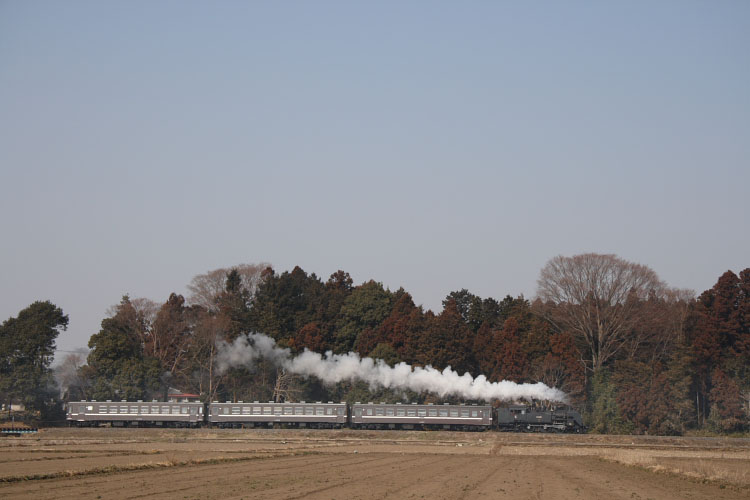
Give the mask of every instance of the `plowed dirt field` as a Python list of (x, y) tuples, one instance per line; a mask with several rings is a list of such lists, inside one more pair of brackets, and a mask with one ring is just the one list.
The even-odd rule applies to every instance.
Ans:
[(100, 429), (51, 429), (32, 436), (0, 439), (0, 498), (66, 499), (197, 498), (246, 499), (374, 499), (551, 498), (558, 499), (750, 499), (750, 439), (665, 438), (622, 436), (578, 436), (435, 432), (271, 430), (173, 430), (104, 428)]

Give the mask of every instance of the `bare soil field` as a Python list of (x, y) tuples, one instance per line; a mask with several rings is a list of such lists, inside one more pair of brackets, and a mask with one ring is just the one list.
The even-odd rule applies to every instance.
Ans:
[(179, 430), (102, 428), (98, 429), (48, 429), (36, 435), (0, 438), (0, 498), (65, 499), (69, 498), (288, 499), (375, 499), (548, 498), (563, 499), (750, 499), (750, 439), (575, 435), (540, 435), (493, 433), (321, 430)]

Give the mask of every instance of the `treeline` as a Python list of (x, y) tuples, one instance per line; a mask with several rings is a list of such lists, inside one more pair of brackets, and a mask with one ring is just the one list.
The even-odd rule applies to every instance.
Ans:
[[(404, 288), (392, 292), (373, 280), (355, 286), (348, 273), (339, 271), (324, 280), (299, 268), (279, 274), (267, 265), (244, 265), (196, 276), (190, 284), (188, 297), (173, 293), (164, 304), (124, 297), (90, 339), (88, 356), (69, 354), (56, 372), (65, 399), (141, 399), (164, 398), (169, 387), (199, 394), (203, 400), (298, 400), (397, 401), (405, 396), (382, 390), (371, 391), (364, 383), (343, 383), (330, 387), (289, 375), (263, 360), (249, 369), (218, 370), (218, 344), (252, 331), (264, 333), (292, 351), (355, 352), (391, 363), (403, 362), (486, 375), (491, 381), (542, 382), (566, 391), (593, 431), (615, 433), (681, 434), (689, 431), (740, 432), (750, 428), (750, 328), (748, 324), (750, 269), (722, 274), (715, 286), (695, 299), (692, 292), (668, 288), (648, 267), (624, 261), (612, 255), (589, 254), (551, 259), (539, 274), (537, 297), (533, 303), (523, 297), (482, 298), (465, 289), (448, 293), (438, 314), (418, 306)], [(407, 394), (410, 401), (439, 401), (433, 394)], [(12, 318), (2, 325), (3, 347), (16, 321)], [(0, 386), (5, 396), (16, 389)]]

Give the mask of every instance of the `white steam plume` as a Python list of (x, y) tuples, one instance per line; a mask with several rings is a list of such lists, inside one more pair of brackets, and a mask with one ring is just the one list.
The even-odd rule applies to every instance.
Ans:
[(367, 382), (372, 389), (377, 387), (435, 393), (440, 396), (454, 395), (465, 399), (490, 401), (494, 399), (508, 401), (523, 399), (532, 399), (565, 402), (567, 398), (564, 392), (540, 382), (533, 384), (519, 384), (509, 381), (489, 382), (483, 374), (474, 378), (468, 373), (460, 375), (449, 367), (441, 371), (430, 366), (414, 367), (402, 362), (392, 367), (380, 359), (362, 358), (356, 353), (334, 354), (330, 351), (323, 355), (305, 349), (301, 354), (293, 357), (289, 349), (278, 347), (273, 339), (260, 333), (239, 337), (232, 343), (218, 341), (217, 365), (220, 373), (232, 367), (251, 367), (256, 359), (263, 358), (290, 372), (304, 376), (313, 376), (328, 384), (359, 380)]

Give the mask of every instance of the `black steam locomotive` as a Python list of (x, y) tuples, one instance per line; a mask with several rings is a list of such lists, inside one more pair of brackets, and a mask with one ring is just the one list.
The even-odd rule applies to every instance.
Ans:
[(581, 415), (576, 411), (566, 406), (543, 408), (526, 405), (516, 405), (505, 408), (498, 408), (497, 413), (497, 428), (501, 431), (530, 432), (569, 432), (580, 433), (585, 431)]
[(67, 405), (67, 420), (70, 425), (83, 426), (107, 425), (137, 427), (195, 427), (206, 426), (224, 428), (273, 427), (378, 429), (435, 429), (476, 431), (495, 429), (502, 431), (531, 432), (585, 432), (580, 413), (566, 406), (542, 408), (530, 405), (518, 405), (498, 409), (485, 405), (385, 404), (367, 404), (327, 403), (227, 402), (223, 403), (177, 402), (79, 401)]

